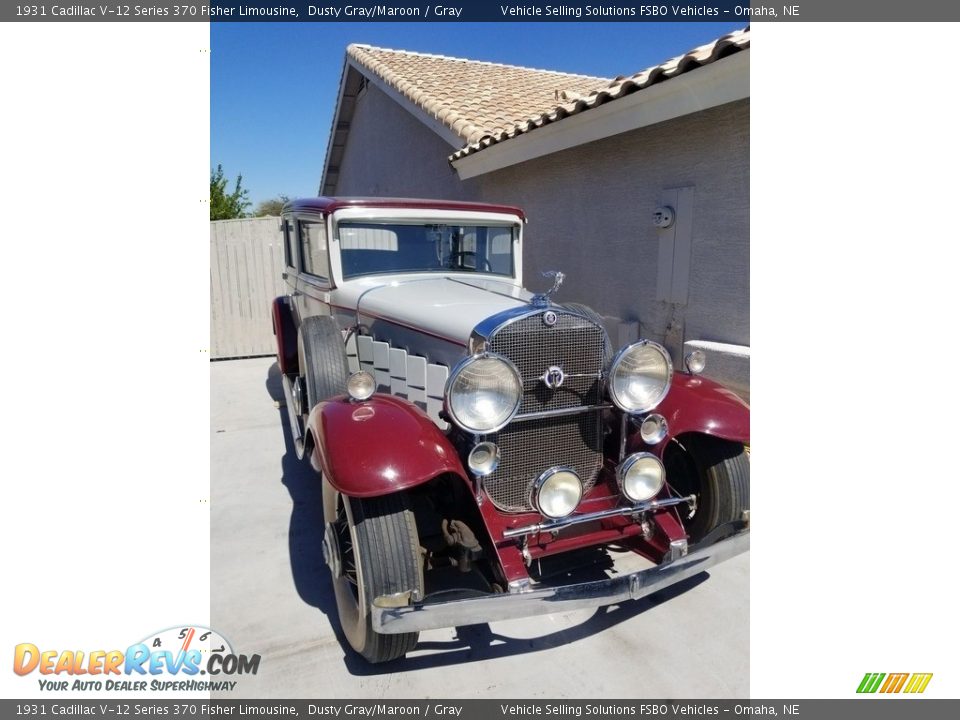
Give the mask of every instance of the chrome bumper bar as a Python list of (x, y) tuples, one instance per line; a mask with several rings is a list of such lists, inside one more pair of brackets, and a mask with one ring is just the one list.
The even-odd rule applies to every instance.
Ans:
[(616, 517), (638, 515), (645, 512), (682, 504), (686, 504), (692, 508), (696, 508), (696, 495), (691, 495), (684, 497), (650, 501), (631, 506), (621, 507), (580, 515), (574, 515), (555, 520), (548, 520), (537, 524), (521, 527), (508, 529), (503, 532), (503, 538), (513, 538), (535, 533), (556, 531), (573, 525)]
[(711, 567), (749, 550), (749, 532), (746, 522), (739, 521), (720, 527), (682, 556), (654, 567), (627, 575), (599, 581), (555, 587), (543, 587), (524, 592), (498, 594), (444, 602), (422, 602), (397, 606), (397, 596), (376, 597), (371, 609), (373, 630), (385, 634), (395, 634), (440, 628), (461, 626), (583, 609), (589, 609), (641, 598), (696, 575)]

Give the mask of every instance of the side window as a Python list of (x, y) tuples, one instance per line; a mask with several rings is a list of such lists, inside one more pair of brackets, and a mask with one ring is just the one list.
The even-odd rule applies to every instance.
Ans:
[(513, 247), (516, 229), (503, 227), (505, 228), (489, 228), (487, 236), (487, 258), (492, 272), (509, 275), (513, 274)]
[(288, 219), (283, 219), (283, 229), (286, 265), (295, 269), (299, 269), (299, 265), (298, 261), (299, 251), (296, 233), (296, 228), (293, 222)]
[(298, 224), (299, 226), (300, 246), (302, 250), (302, 267), (305, 272), (323, 279), (329, 279), (329, 269), (327, 251), (327, 242), (325, 225), (321, 222), (307, 221), (300, 220)]

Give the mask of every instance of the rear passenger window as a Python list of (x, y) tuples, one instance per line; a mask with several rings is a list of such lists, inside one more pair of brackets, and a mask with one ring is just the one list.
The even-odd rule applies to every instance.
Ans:
[(323, 222), (306, 221), (300, 220), (299, 225), (299, 230), (303, 267), (304, 272), (325, 280), (329, 278), (329, 265), (328, 260), (326, 230)]
[(291, 221), (284, 218), (283, 225), (284, 244), (286, 263), (287, 266), (295, 269), (299, 269), (298, 257), (299, 251), (297, 240), (295, 224)]

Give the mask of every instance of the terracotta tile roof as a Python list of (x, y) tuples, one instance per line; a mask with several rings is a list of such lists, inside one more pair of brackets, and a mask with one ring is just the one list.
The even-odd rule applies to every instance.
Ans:
[[(405, 97), (429, 116), (448, 128), (464, 142), (464, 147), (449, 157), (450, 162), (480, 151), (487, 147), (572, 115), (584, 112), (749, 48), (751, 29), (747, 27), (628, 77), (602, 78), (355, 44), (347, 48), (348, 58), (366, 74), (379, 77), (382, 82)], [(355, 95), (345, 94), (341, 111), (347, 122), (341, 123), (335, 117), (320, 192), (332, 192), (335, 186)]]
[(367, 71), (371, 72), (462, 138), (465, 144), (476, 143), (486, 138), (503, 135), (519, 125), (536, 119), (557, 106), (565, 92), (584, 96), (610, 85), (611, 79), (594, 77), (456, 58), (352, 44), (347, 49), (348, 56)]
[(537, 115), (516, 123), (511, 127), (486, 133), (485, 137), (469, 140), (467, 146), (449, 157), (451, 161), (479, 151), (489, 146), (571, 115), (582, 112), (641, 90), (647, 87), (711, 63), (739, 51), (748, 49), (750, 45), (750, 27), (731, 33), (658, 65), (626, 77), (620, 77), (579, 97), (568, 94), (560, 99), (565, 101)]

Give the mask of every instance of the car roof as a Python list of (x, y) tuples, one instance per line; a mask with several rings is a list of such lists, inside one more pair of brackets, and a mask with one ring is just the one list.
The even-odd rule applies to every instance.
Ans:
[(498, 213), (515, 215), (522, 220), (526, 220), (522, 209), (512, 206), (452, 200), (444, 200), (400, 198), (352, 197), (320, 197), (295, 199), (287, 202), (283, 207), (282, 212), (317, 212), (328, 214), (342, 208), (361, 207), (371, 207), (401, 209), (430, 209)]

